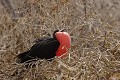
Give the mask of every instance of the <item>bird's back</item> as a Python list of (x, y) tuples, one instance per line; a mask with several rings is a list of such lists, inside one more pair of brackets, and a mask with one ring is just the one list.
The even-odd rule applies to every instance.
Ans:
[(44, 59), (50, 59), (55, 57), (56, 56), (56, 52), (60, 44), (59, 41), (53, 38), (45, 38), (43, 39), (39, 39), (41, 40), (37, 41), (37, 43), (32, 46), (30, 50), (19, 55), (18, 56), (19, 60), (20, 58), (20, 63), (22, 63), (29, 60), (37, 58)]

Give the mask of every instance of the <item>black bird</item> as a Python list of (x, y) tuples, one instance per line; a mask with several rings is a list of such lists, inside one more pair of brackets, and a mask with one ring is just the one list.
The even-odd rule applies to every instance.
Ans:
[[(22, 53), (17, 56), (18, 60), (18, 63), (21, 63), (28, 62), (28, 63), (35, 59), (45, 59), (50, 60), (54, 58), (56, 56), (61, 56), (61, 55), (66, 53), (68, 51), (65, 49), (63, 49), (63, 46), (65, 46), (69, 49), (70, 48), (70, 44), (71, 40), (69, 35), (65, 32), (57, 30), (55, 31), (54, 31), (52, 39), (51, 37), (47, 37), (39, 39), (36, 43), (36, 44), (33, 45), (30, 50), (27, 51)], [(63, 40), (65, 39), (66, 41)]]

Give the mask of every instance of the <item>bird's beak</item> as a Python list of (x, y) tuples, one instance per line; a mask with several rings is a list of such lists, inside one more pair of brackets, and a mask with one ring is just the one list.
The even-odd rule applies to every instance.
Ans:
[(62, 29), (62, 30), (59, 31), (62, 32), (66, 31), (66, 29)]

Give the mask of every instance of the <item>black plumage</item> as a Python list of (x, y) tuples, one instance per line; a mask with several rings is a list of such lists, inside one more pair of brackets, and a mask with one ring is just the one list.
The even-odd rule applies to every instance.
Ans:
[(56, 56), (56, 52), (60, 44), (58, 40), (56, 39), (55, 34), (55, 33), (59, 31), (57, 30), (53, 33), (53, 37), (52, 38), (50, 37), (43, 38), (38, 40), (36, 43), (36, 44), (33, 45), (30, 50), (27, 51), (18, 55), (17, 58), (18, 56), (18, 62), (21, 63), (28, 62), (34, 59), (39, 59), (37, 58), (44, 59), (51, 59), (55, 57)]

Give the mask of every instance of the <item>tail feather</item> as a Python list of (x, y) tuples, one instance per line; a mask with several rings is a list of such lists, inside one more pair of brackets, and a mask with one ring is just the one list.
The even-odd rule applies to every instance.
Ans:
[(27, 52), (22, 53), (17, 56), (18, 60), (17, 61), (18, 63), (22, 63), (26, 61), (27, 56), (29, 52), (30, 51), (25, 51)]

